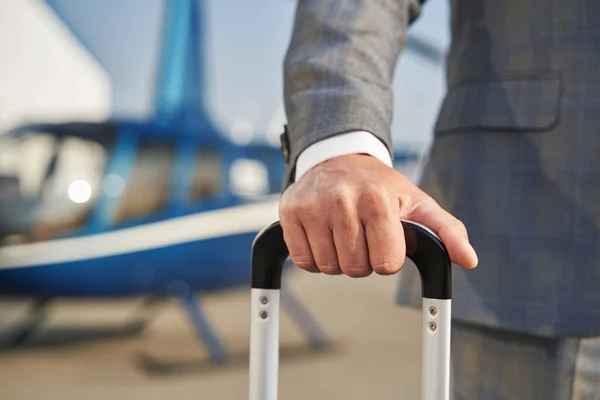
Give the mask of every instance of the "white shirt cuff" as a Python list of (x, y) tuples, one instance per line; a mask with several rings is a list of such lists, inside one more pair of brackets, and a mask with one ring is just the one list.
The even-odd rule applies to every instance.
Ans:
[(350, 154), (368, 154), (378, 159), (385, 164), (392, 168), (392, 158), (386, 145), (374, 135), (365, 131), (353, 131), (325, 139), (314, 144), (305, 149), (299, 156), (296, 163), (295, 181), (298, 181), (308, 170), (321, 163), (335, 157)]

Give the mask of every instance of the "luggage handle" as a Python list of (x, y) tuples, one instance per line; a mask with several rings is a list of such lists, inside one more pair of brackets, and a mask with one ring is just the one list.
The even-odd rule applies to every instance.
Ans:
[[(423, 341), (421, 391), (423, 400), (449, 400), (450, 362), (451, 301), (452, 288), (451, 263), (446, 247), (437, 235), (423, 225), (410, 221), (402, 221), (406, 245), (406, 256), (411, 259), (417, 268), (421, 277), (423, 304)], [(279, 308), (282, 268), (289, 255), (279, 222), (275, 222), (258, 233), (252, 245), (251, 267), (251, 328), (250, 351), (250, 400), (277, 400), (278, 388), (279, 342)]]

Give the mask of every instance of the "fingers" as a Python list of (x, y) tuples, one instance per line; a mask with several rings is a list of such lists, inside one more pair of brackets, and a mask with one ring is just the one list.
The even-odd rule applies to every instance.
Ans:
[(280, 213), (280, 221), (284, 234), (284, 238), (291, 258), (295, 265), (307, 271), (315, 273), (322, 272), (329, 275), (338, 275), (342, 274), (339, 264), (332, 231), (328, 226), (325, 220), (319, 217), (318, 213), (313, 208), (307, 209), (306, 205), (292, 205), (294, 206), (285, 207), (285, 211)]
[(362, 224), (358, 219), (356, 213), (338, 212), (333, 225), (334, 242), (341, 271), (348, 276), (357, 278), (369, 276), (372, 272), (369, 257), (369, 252), (364, 228)]
[(477, 254), (469, 242), (467, 230), (462, 222), (439, 206), (433, 199), (428, 198), (418, 203), (419, 204), (411, 214), (410, 219), (425, 225), (438, 234), (448, 250), (451, 260), (462, 267), (469, 269), (475, 268), (478, 263)]
[(328, 275), (338, 275), (342, 274), (338, 261), (337, 253), (334, 242), (333, 233), (326, 225), (313, 222), (311, 223), (304, 223), (313, 258), (319, 271)]
[(365, 228), (369, 251), (369, 261), (372, 268), (378, 275), (391, 275), (397, 273), (402, 267), (404, 263), (405, 245), (402, 226), (400, 220), (393, 221), (390, 219), (380, 219), (367, 223)]
[[(295, 265), (309, 272), (317, 273), (320, 272), (315, 263), (306, 233), (301, 223), (288, 223), (286, 219), (284, 231), (284, 239), (287, 245), (290, 256)], [(284, 223), (282, 219), (282, 228)]]
[(405, 251), (405, 243), (400, 216), (399, 208), (390, 200), (390, 196), (378, 189), (366, 191), (361, 200), (360, 208), (364, 225), (369, 257), (369, 263), (374, 272), (380, 275), (391, 275), (396, 273), (403, 267)]

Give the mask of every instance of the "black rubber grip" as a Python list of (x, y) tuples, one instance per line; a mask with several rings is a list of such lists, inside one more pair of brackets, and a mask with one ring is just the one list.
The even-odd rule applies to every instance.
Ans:
[[(406, 246), (406, 255), (415, 265), (420, 273), (423, 297), (437, 299), (451, 299), (452, 291), (452, 265), (446, 248), (441, 240), (419, 225), (406, 221), (402, 221)], [(252, 265), (251, 284), (252, 288), (269, 289), (280, 289), (283, 266), (289, 255), (287, 247), (283, 237), (283, 231), (278, 221), (260, 231), (255, 239), (252, 248)]]

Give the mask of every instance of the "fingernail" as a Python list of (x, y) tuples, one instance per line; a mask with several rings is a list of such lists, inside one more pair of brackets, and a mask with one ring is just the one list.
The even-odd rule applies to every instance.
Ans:
[(475, 250), (469, 242), (468, 244), (471, 254), (475, 261), (475, 266), (472, 268), (476, 268), (478, 265), (478, 258), (477, 254)]

